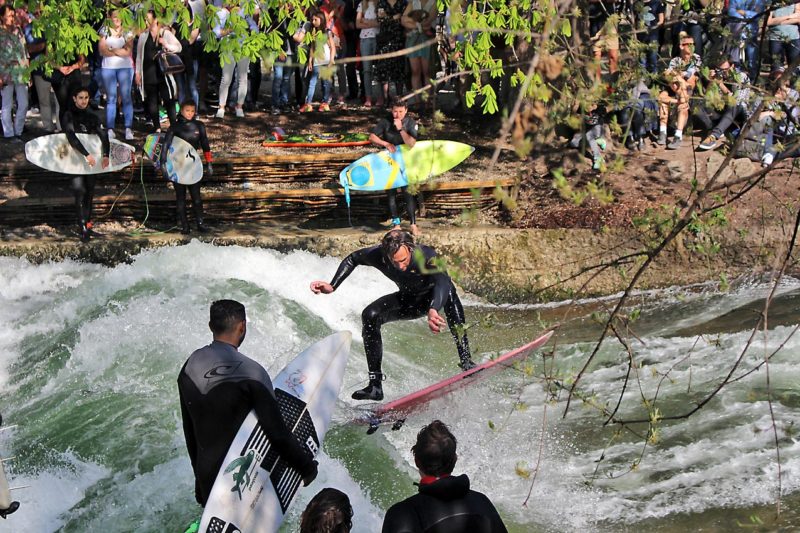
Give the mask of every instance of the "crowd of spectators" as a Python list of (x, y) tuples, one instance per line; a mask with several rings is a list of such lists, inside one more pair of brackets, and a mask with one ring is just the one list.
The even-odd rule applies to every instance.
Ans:
[[(161, 131), (164, 120), (175, 122), (178, 102), (194, 100), (199, 114), (223, 119), (227, 112), (242, 118), (248, 110), (265, 109), (276, 115), (316, 110), (329, 111), (333, 105), (389, 106), (392, 98), (423, 88), (429, 78), (431, 45), (435, 40), (436, 1), (424, 0), (320, 0), (302, 15), (306, 21), (295, 31), (289, 20), (275, 11), (246, 10), (235, 0), (183, 0), (190, 16), (188, 33), (182, 32), (176, 16), (148, 11), (142, 15), (146, 26), (141, 32), (128, 22), (141, 15), (142, 3), (119, 7), (111, 3), (104, 7), (106, 15), (93, 23), (98, 36), (91, 53), (70, 55), (65, 63), (48, 69), (36, 62), (37, 68), (29, 73), (29, 63), (42, 55), (51, 59), (60, 43), (34, 30), (37, 13), (0, 2), (0, 81), (4, 137), (11, 142), (20, 142), (28, 109), (39, 108), (40, 128), (46, 133), (61, 132), (60, 115), (69, 107), (70, 97), (77, 85), (89, 83), (91, 109), (104, 109), (104, 124), (111, 138), (133, 139), (136, 118), (145, 118), (146, 126), (136, 127), (149, 133)], [(253, 61), (232, 51), (240, 49), (246, 34), (278, 32), (282, 41), (282, 49)], [(179, 56), (185, 68), (182, 72), (163, 73), (155, 57), (162, 51)], [(271, 98), (261, 96), (262, 71), (271, 68), (272, 84)], [(209, 51), (202, 41), (211, 34), (200, 30), (206, 27), (218, 41), (218, 51)], [(245, 21), (248, 32), (230, 21), (233, 14)], [(382, 53), (395, 53), (390, 58), (376, 59), (370, 57)]]
[(620, 127), (621, 139), (628, 149), (642, 150), (648, 137), (667, 150), (677, 150), (687, 145), (685, 132), (690, 129), (698, 140), (697, 150), (713, 150), (727, 143), (736, 149), (736, 157), (747, 157), (768, 167), (778, 158), (795, 156), (799, 152), (794, 148), (795, 131), (800, 119), (800, 97), (794, 88), (800, 61), (800, 3), (759, 0), (691, 0), (674, 3), (657, 0), (641, 2), (602, 0), (587, 0), (589, 56), (595, 58), (589, 77), (603, 87), (601, 97), (575, 103), (583, 118), (582, 124), (571, 140), (571, 146), (581, 148), (591, 155), (596, 170), (604, 167), (605, 138), (609, 135), (607, 125), (614, 122)]

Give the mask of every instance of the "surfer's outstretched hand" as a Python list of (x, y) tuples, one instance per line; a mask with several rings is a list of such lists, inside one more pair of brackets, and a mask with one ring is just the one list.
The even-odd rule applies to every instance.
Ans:
[(428, 324), (431, 331), (435, 333), (439, 333), (443, 329), (446, 324), (446, 320), (434, 309), (429, 309), (427, 316)]
[(313, 281), (310, 285), (311, 291), (316, 294), (330, 294), (335, 290), (331, 284), (327, 282), (323, 281)]

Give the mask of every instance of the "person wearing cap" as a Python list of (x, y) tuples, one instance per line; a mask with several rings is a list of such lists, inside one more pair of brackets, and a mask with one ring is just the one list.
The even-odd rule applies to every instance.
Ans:
[[(659, 94), (659, 135), (657, 143), (671, 150), (676, 150), (680, 148), (682, 143), (682, 132), (689, 120), (690, 99), (698, 80), (699, 71), (702, 66), (702, 60), (694, 51), (694, 40), (686, 32), (681, 32), (680, 39), (680, 54), (671, 60), (664, 74), (668, 87)], [(667, 146), (667, 129), (670, 112), (674, 107), (677, 112), (675, 134), (671, 143)]]
[[(352, 399), (378, 401), (383, 399), (381, 362), (383, 357), (381, 327), (388, 322), (426, 317), (428, 326), (433, 333), (438, 333), (447, 325), (454, 339), (460, 359), (459, 365), (464, 371), (474, 367), (465, 328), (466, 321), (462, 304), (450, 277), (436, 265), (437, 256), (435, 250), (427, 246), (415, 244), (412, 234), (403, 230), (392, 230), (385, 234), (380, 244), (353, 252), (341, 262), (331, 282), (313, 281), (309, 287), (314, 294), (329, 294), (335, 291), (353, 271), (359, 265), (375, 267), (398, 286), (398, 292), (383, 296), (368, 305), (362, 313), (362, 333), (369, 373), (369, 384), (365, 388), (352, 393)], [(443, 308), (446, 319), (438, 312)]]

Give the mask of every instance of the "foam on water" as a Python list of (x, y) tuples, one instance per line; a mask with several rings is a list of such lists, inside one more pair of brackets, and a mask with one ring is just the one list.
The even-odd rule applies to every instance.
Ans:
[[(32, 485), (18, 496), (24, 506), (14, 520), (25, 531), (123, 531), (135, 523), (141, 531), (181, 528), (199, 514), (192, 493), (192, 476), (183, 442), (175, 379), (188, 354), (211, 340), (207, 326), (209, 301), (225, 297), (240, 300), (248, 307), (248, 335), (241, 350), (263, 364), (273, 375), (297, 353), (332, 330), (351, 329), (355, 341), (334, 423), (342, 425), (356, 414), (348, 392), (366, 376), (359, 315), (376, 296), (394, 291), (394, 285), (374, 269), (357, 269), (333, 295), (313, 295), (308, 286), (313, 279), (330, 280), (340, 261), (303, 252), (284, 254), (260, 249), (213, 246), (195, 242), (185, 246), (146, 251), (129, 264), (108, 268), (71, 262), (35, 266), (23, 260), (0, 258), (0, 403), (8, 422), (20, 424), (1, 451), (19, 456), (13, 483)], [(459, 440), (459, 471), (470, 475), (474, 487), (490, 496), (508, 520), (532, 530), (564, 531), (723, 507), (743, 507), (771, 500), (777, 487), (771, 424), (767, 408), (763, 369), (732, 385), (690, 419), (660, 424), (660, 444), (648, 447), (638, 470), (619, 477), (642, 453), (642, 443), (627, 434), (611, 440), (613, 429), (602, 429), (598, 413), (575, 402), (569, 416), (562, 420), (565, 392), (553, 403), (541, 384), (542, 360), (536, 357), (532, 378), (512, 370), (437, 402), (408, 420), (403, 431), (345, 435), (352, 446), (386, 451), (377, 461), (388, 461), (412, 482), (414, 471), (410, 449), (418, 429), (436, 416), (449, 424)], [(652, 392), (660, 381), (659, 404), (662, 414), (683, 413), (709, 392), (738, 356), (750, 333), (746, 331), (704, 338), (672, 337), (667, 333), (723, 315), (765, 295), (765, 286), (741, 286), (728, 295), (703, 295), (704, 303), (682, 306), (679, 319), (647, 333), (635, 345), (642, 388)], [(384, 327), (386, 390), (390, 398), (450, 375), (455, 369), (455, 352), (449, 335), (430, 335), (423, 320)], [(800, 449), (792, 429), (799, 426), (800, 335), (770, 362), (786, 494), (800, 491)], [(295, 525), (305, 503), (323, 486), (334, 486), (348, 493), (355, 510), (355, 531), (374, 531), (384, 511), (362, 479), (380, 467), (368, 464), (347, 466), (328, 449), (320, 457), (321, 475), (292, 508), (289, 523)], [(608, 340), (580, 385), (600, 403), (616, 403), (628, 356), (619, 344)], [(580, 367), (593, 346), (561, 337), (554, 361), (567, 376)], [(760, 338), (743, 362), (739, 375), (784, 341), (791, 327), (772, 328), (766, 343)], [(637, 384), (632, 380), (618, 414), (626, 418), (646, 416)], [(488, 347), (477, 331), (472, 338), (477, 360), (516, 347), (500, 336)], [(648, 304), (650, 309), (686, 303), (683, 297)], [(520, 327), (536, 328), (534, 314)], [(603, 455), (595, 482), (586, 485)], [(480, 303), (468, 312), (480, 314)], [(532, 489), (531, 502), (521, 506)]]

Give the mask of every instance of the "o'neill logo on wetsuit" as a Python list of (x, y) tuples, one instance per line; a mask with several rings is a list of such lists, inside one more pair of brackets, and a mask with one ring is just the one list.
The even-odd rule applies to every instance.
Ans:
[(223, 378), (234, 374), (241, 364), (241, 362), (229, 363), (218, 363), (211, 369), (207, 371), (204, 375), (205, 378), (210, 379), (219, 378)]

